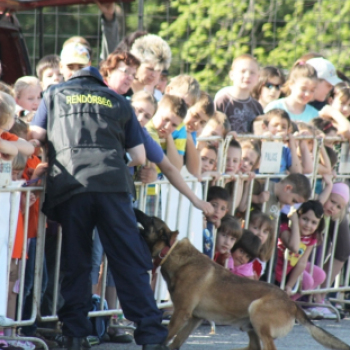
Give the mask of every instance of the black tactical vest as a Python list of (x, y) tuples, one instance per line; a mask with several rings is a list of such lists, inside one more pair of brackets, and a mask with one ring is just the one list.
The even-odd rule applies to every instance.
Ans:
[(45, 102), (47, 109), (47, 134), (49, 149), (49, 172), (47, 184), (46, 210), (55, 206), (70, 198), (74, 194), (86, 192), (127, 192), (132, 193), (132, 181), (124, 159), (125, 136), (124, 131), (126, 122), (132, 117), (132, 109), (124, 97), (120, 96), (107, 87), (99, 77), (87, 70), (81, 70), (66, 82), (52, 87), (44, 95)]

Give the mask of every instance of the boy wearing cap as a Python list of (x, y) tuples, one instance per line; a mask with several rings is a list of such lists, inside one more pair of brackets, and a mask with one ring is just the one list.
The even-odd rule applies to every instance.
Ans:
[(333, 64), (328, 60), (321, 57), (318, 57), (307, 60), (307, 64), (309, 64), (316, 70), (317, 74), (318, 82), (314, 94), (314, 100), (309, 104), (318, 110), (320, 110), (327, 104), (326, 100), (327, 96), (331, 90), (334, 86), (342, 81), (337, 75), (336, 70)]
[(123, 156), (127, 150), (132, 159), (128, 166), (135, 166), (143, 164), (145, 160), (142, 130), (130, 105), (124, 98), (107, 87), (97, 69), (90, 66), (90, 57), (86, 48), (78, 43), (70, 43), (65, 46), (61, 54), (61, 67), (65, 82), (61, 84), (51, 86), (46, 92), (31, 125), (31, 137), (44, 141), (48, 140), (49, 164), (45, 202), (42, 208), (48, 218), (60, 222), (62, 229), (62, 265), (63, 277), (61, 292), (65, 303), (58, 313), (59, 319), (63, 323), (62, 332), (67, 338), (67, 350), (82, 350), (82, 339), (92, 334), (91, 323), (87, 316), (91, 308), (92, 231), (96, 226), (111, 269), (117, 291), (125, 316), (136, 324), (134, 335), (136, 343), (143, 346), (143, 350), (165, 350), (169, 348), (163, 344), (167, 336), (167, 329), (161, 325), (162, 314), (156, 305), (150, 285), (148, 272), (153, 266), (149, 251), (140, 235), (132, 205), (131, 196), (134, 186)]

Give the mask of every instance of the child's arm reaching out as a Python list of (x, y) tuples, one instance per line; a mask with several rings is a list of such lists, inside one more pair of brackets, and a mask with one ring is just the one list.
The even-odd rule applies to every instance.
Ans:
[(18, 148), (15, 146), (13, 141), (8, 141), (0, 139), (0, 158), (1, 158), (5, 160), (12, 160), (18, 153)]
[(330, 160), (326, 150), (324, 146), (324, 144), (322, 144), (319, 149), (320, 153), (320, 158), (318, 166), (318, 174), (322, 175), (326, 174), (330, 174), (332, 173), (332, 169)]
[(197, 150), (192, 137), (191, 133), (187, 132), (186, 153), (186, 166), (189, 172), (194, 176), (199, 177), (200, 175), (200, 156), (198, 151)]
[(289, 249), (291, 252), (296, 253), (298, 252), (300, 244), (300, 234), (299, 229), (298, 216), (296, 211), (294, 211), (288, 215), (290, 217), (291, 221), (291, 230), (286, 230), (280, 233), (280, 237), (285, 247)]
[(299, 277), (304, 271), (306, 268), (308, 260), (313, 248), (313, 246), (307, 246), (307, 247), (304, 253), (298, 261), (297, 263), (291, 271), (287, 282), (285, 286), (285, 290), (286, 292), (289, 296), (292, 294), (292, 290), (297, 281)]
[(11, 142), (16, 146), (19, 152), (26, 156), (30, 156), (34, 153), (35, 149), (34, 145), (31, 143), (19, 137), (17, 141), (9, 141)]
[(323, 181), (324, 179), (325, 186), (323, 190), (319, 196), (318, 199), (321, 203), (323, 206), (325, 203), (328, 199), (331, 193), (333, 185), (332, 181), (333, 175), (328, 174), (324, 174), (323, 177)]
[(243, 186), (242, 197), (240, 202), (238, 206), (238, 210), (241, 212), (245, 212), (247, 210), (249, 193), (250, 185), (251, 181), (255, 178), (255, 173), (251, 172), (249, 173), (248, 174), (248, 179), (244, 182)]
[[(313, 172), (313, 162), (312, 155), (308, 148), (308, 141), (306, 140), (301, 139), (300, 141), (299, 139), (299, 147), (301, 159), (301, 165), (302, 169), (301, 173), (304, 174), (309, 174)], [(310, 136), (310, 133), (306, 131), (302, 131), (302, 132), (295, 134), (298, 136)]]
[(171, 163), (179, 170), (181, 170), (182, 167), (184, 162), (183, 161), (183, 155), (180, 155), (178, 152), (177, 148), (176, 148), (174, 140), (171, 134), (167, 137), (166, 141), (167, 145), (166, 147), (167, 149), (167, 155)]
[(302, 173), (302, 167), (297, 153), (297, 149), (295, 139), (293, 135), (292, 134), (288, 134), (289, 138), (288, 144), (289, 142), (289, 147), (291, 154), (291, 158), (292, 160), (291, 165), (288, 170), (289, 170), (290, 173)]

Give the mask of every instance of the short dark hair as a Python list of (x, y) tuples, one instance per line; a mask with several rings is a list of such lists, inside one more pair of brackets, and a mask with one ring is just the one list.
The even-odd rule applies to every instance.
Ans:
[(182, 119), (186, 118), (187, 110), (187, 106), (184, 100), (181, 98), (177, 96), (173, 95), (165, 94), (159, 102), (158, 105), (158, 110), (162, 108), (163, 107), (169, 107), (174, 114)]
[(292, 192), (297, 194), (301, 196), (306, 200), (311, 196), (311, 187), (309, 179), (304, 175), (303, 174), (295, 173), (296, 174), (291, 174), (281, 180), (281, 184), (288, 184), (292, 185)]
[(218, 150), (217, 147), (213, 146), (215, 145), (210, 144), (206, 144), (203, 148), (204, 149), (206, 149), (214, 151), (216, 155), (218, 154)]
[(59, 56), (54, 54), (50, 55), (47, 55), (40, 59), (36, 66), (36, 74), (40, 81), (42, 81), (43, 73), (46, 69), (50, 68), (52, 69), (59, 68), (60, 60)]
[(243, 249), (246, 253), (250, 255), (251, 257), (250, 262), (254, 259), (259, 256), (260, 247), (261, 245), (261, 241), (259, 237), (255, 235), (249, 230), (243, 229), (241, 238), (235, 244), (231, 250), (231, 254), (232, 253), (239, 248)]
[(221, 223), (218, 229), (218, 232), (224, 233), (237, 239), (240, 239), (242, 234), (242, 230), (241, 225), (239, 220), (231, 215), (227, 214), (221, 219)]
[(232, 139), (229, 144), (229, 147), (236, 148), (242, 150), (241, 144), (236, 140), (234, 139)]
[(289, 128), (291, 125), (291, 120), (288, 113), (285, 110), (277, 108), (269, 111), (264, 115), (263, 123), (267, 126), (268, 126), (272, 118), (277, 117), (281, 118), (282, 119), (287, 120)]
[(200, 109), (200, 110), (204, 112), (204, 114), (210, 118), (213, 117), (213, 116), (215, 112), (215, 106), (213, 100), (209, 94), (203, 91), (201, 91), (200, 94), (200, 96), (196, 103), (195, 102), (194, 106), (197, 105)]
[(213, 186), (209, 188), (207, 196), (207, 201), (209, 202), (215, 199), (219, 199), (229, 202), (230, 195), (228, 191), (224, 188), (219, 186)]

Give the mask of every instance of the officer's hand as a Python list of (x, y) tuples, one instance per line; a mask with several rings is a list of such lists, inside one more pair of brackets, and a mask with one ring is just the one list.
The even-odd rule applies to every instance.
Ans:
[(146, 184), (154, 182), (157, 180), (157, 172), (155, 168), (153, 167), (147, 166), (143, 166), (139, 173), (140, 175), (140, 179), (142, 182), (142, 183)]
[(196, 198), (196, 199), (192, 201), (192, 204), (198, 209), (203, 211), (204, 215), (209, 216), (207, 215), (211, 215), (214, 213), (214, 209), (211, 203), (201, 200), (197, 197)]

